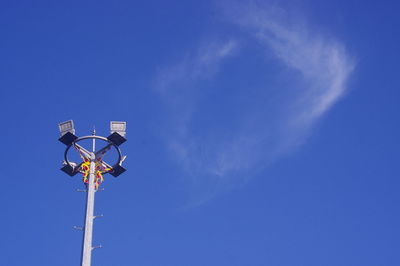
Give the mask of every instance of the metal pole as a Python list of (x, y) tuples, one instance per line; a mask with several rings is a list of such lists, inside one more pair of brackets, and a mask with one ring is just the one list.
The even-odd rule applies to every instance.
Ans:
[[(87, 187), (87, 192), (86, 211), (84, 231), (84, 235), (82, 251), (82, 261), (81, 266), (91, 266), (91, 255), (93, 247), (92, 246), (93, 225), (94, 217), (94, 210), (95, 188), (95, 153), (94, 155), (95, 147), (95, 139), (93, 139), (93, 145), (92, 149), (89, 176)], [(95, 135), (95, 131), (93, 131), (93, 135)]]

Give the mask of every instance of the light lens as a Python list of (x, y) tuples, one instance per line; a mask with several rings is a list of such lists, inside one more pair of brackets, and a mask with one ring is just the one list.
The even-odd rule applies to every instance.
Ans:
[(74, 134), (75, 133), (74, 129), (74, 125), (72, 120), (69, 120), (65, 122), (59, 124), (59, 128), (61, 135), (65, 134), (66, 132), (70, 132)]
[(126, 122), (123, 122), (111, 121), (110, 127), (111, 131), (125, 131), (126, 129)]

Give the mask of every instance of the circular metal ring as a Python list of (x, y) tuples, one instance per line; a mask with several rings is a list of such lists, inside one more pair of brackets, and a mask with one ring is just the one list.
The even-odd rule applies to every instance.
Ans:
[(121, 164), (122, 158), (122, 154), (120, 148), (112, 142), (106, 138), (101, 136), (91, 135), (92, 136), (87, 136), (79, 137), (68, 146), (67, 147), (64, 153), (64, 159), (67, 164), (71, 167), (74, 168), (74, 166), (72, 166), (69, 160), (67, 155), (70, 148), (76, 143), (82, 140), (89, 139), (97, 139), (105, 141), (114, 146), (118, 153), (118, 160), (117, 164)]

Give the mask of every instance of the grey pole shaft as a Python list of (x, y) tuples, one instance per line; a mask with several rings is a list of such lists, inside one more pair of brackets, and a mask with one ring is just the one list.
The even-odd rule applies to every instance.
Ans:
[[(89, 174), (89, 178), (87, 186), (87, 192), (86, 211), (84, 231), (84, 235), (82, 253), (82, 261), (81, 266), (90, 266), (91, 264), (92, 242), (93, 229), (94, 213), (94, 209), (95, 187), (95, 155), (92, 151), (91, 156), (90, 169)], [(95, 144), (93, 140), (93, 151), (95, 150)]]

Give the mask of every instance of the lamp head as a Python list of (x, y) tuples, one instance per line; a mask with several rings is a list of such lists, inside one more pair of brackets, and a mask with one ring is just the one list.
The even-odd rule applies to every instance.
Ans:
[(127, 136), (126, 135), (126, 122), (122, 121), (111, 121), (110, 124), (110, 134), (116, 132), (122, 136), (123, 137)]
[(59, 141), (63, 143), (68, 146), (72, 144), (77, 138), (77, 136), (75, 136), (75, 133), (74, 124), (72, 120), (68, 120), (68, 121), (60, 123), (59, 125), (59, 129), (61, 137), (60, 136)]
[(59, 127), (60, 135), (62, 136), (68, 132), (75, 134), (75, 132), (73, 120), (69, 120), (61, 123), (59, 123)]
[(110, 136), (107, 137), (107, 139), (113, 143), (118, 146), (125, 142), (126, 140), (125, 135), (126, 137), (126, 122), (122, 121), (111, 121), (110, 124)]

